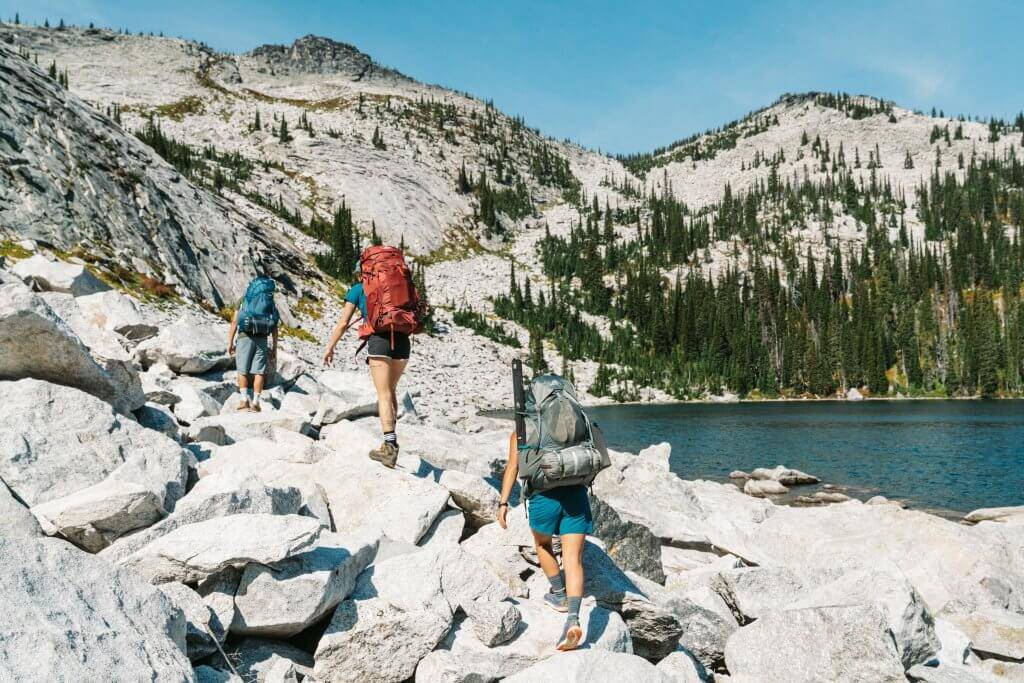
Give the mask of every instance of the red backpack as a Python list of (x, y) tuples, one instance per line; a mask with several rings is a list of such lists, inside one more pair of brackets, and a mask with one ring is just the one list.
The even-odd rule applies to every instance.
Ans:
[(367, 305), (367, 316), (359, 331), (360, 338), (364, 340), (376, 333), (391, 333), (393, 342), (393, 333), (415, 334), (423, 331), (421, 301), (412, 280), (412, 274), (405, 262), (401, 250), (390, 246), (371, 246), (364, 250), (361, 257), (361, 278)]

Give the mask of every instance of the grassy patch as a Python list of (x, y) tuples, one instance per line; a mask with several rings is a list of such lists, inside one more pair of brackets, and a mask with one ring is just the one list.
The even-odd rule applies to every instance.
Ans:
[(88, 265), (89, 270), (99, 279), (113, 288), (126, 292), (141, 300), (153, 303), (180, 303), (182, 299), (173, 286), (151, 277), (118, 265), (105, 264), (101, 266), (97, 264)]
[(10, 258), (17, 260), (27, 258), (31, 256), (31, 252), (17, 244), (16, 242), (8, 240), (0, 241), (0, 257)]
[(320, 320), (323, 316), (323, 307), (324, 305), (322, 301), (308, 296), (302, 296), (296, 303), (294, 307), (294, 312), (299, 315), (316, 320)]
[(317, 338), (310, 332), (300, 327), (290, 327), (283, 324), (279, 326), (279, 334), (284, 337), (289, 337), (315, 344), (318, 343)]
[(190, 95), (178, 101), (153, 108), (152, 111), (157, 116), (170, 119), (179, 122), (189, 115), (205, 113), (205, 106), (203, 100), (199, 97)]

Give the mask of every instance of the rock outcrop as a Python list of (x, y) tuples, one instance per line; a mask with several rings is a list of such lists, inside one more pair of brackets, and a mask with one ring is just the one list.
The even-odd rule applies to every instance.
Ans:
[(133, 572), (118, 568), (58, 540), (20, 541), (0, 534), (0, 602), (5, 616), (0, 621), (0, 669), (11, 680), (83, 681), (88, 680), (128, 680), (133, 672), (144, 672), (147, 679), (174, 682), (192, 681), (192, 670), (186, 655), (186, 622), (181, 612), (160, 591), (139, 579)]

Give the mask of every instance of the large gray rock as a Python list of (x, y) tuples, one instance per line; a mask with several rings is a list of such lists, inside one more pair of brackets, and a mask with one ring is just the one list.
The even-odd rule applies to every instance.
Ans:
[(967, 615), (959, 615), (947, 617), (970, 638), (972, 649), (980, 655), (1024, 662), (1024, 616), (1007, 610), (989, 608)]
[(749, 537), (758, 526), (776, 512), (777, 508), (771, 502), (753, 498), (725, 485), (703, 481), (686, 481), (645, 459), (617, 454), (613, 465), (600, 473), (594, 483), (594, 493), (618, 512), (623, 519), (645, 526), (665, 544), (719, 553), (727, 552), (746, 560), (758, 551), (749, 545)]
[(339, 605), (316, 650), (314, 676), (321, 683), (340, 681), (391, 682), (404, 681), (412, 676), (418, 664), (444, 637), (452, 623), (452, 610), (442, 590), (442, 564), (438, 553), (421, 551), (396, 557), (374, 565), (361, 574), (353, 593)]
[(497, 508), (500, 501), (499, 491), (483, 479), (474, 475), (452, 470), (446, 470), (441, 473), (438, 483), (450, 493), (452, 500), (465, 514), (467, 523), (472, 527), (476, 528), (496, 521)]
[(642, 579), (627, 576), (595, 542), (587, 541), (584, 548), (583, 559), (585, 571), (585, 594), (594, 596), (600, 606), (616, 611), (623, 617), (630, 632), (633, 649), (638, 655), (657, 661), (676, 649), (683, 627), (678, 616), (671, 610), (657, 604), (646, 593), (660, 587), (655, 584), (647, 591), (637, 583)]
[(972, 524), (976, 524), (983, 521), (997, 521), (1001, 522), (1018, 519), (1024, 521), (1024, 506), (1009, 506), (1003, 507), (977, 509), (964, 516), (964, 521)]
[(933, 614), (965, 614), (992, 607), (1024, 611), (1024, 573), (1011, 545), (1004, 537), (994, 538), (983, 532), (985, 523), (971, 528), (930, 514), (887, 505), (869, 506), (853, 501), (819, 508), (776, 507), (772, 515), (752, 528), (746, 539), (747, 550), (758, 564), (784, 565), (803, 572), (837, 567), (871, 569), (877, 566), (896, 566), (916, 589)]
[(683, 594), (675, 594), (661, 603), (663, 608), (670, 612), (677, 620), (680, 635), (677, 639), (677, 643), (689, 652), (709, 670), (719, 668), (725, 659), (727, 643), (739, 626), (725, 601), (717, 593), (705, 587), (696, 589)]
[(167, 386), (167, 390), (176, 396), (176, 400), (173, 404), (173, 413), (179, 421), (186, 424), (190, 424), (203, 417), (220, 415), (223, 404), (208, 392), (203, 390), (203, 386), (196, 380), (190, 381), (187, 377), (171, 382)]
[(225, 629), (211, 609), (195, 591), (183, 584), (171, 581), (158, 587), (184, 615), (187, 624), (186, 641), (188, 659), (193, 661), (218, 651), (217, 645), (224, 642), (227, 634)]
[(679, 648), (657, 663), (656, 668), (666, 674), (673, 683), (703, 683), (709, 678), (706, 668), (684, 648)]
[(594, 649), (571, 652), (544, 660), (506, 679), (507, 683), (528, 683), (540, 681), (564, 681), (572, 683), (619, 683), (623, 681), (641, 681), (653, 683), (672, 683), (673, 678), (642, 658), (631, 654)]
[(235, 596), (243, 570), (233, 566), (229, 566), (198, 583), (197, 591), (204, 603), (212, 612), (214, 621), (220, 630), (226, 633), (233, 622), (235, 613)]
[(777, 481), (769, 479), (760, 480), (754, 479), (748, 479), (743, 487), (743, 492), (748, 495), (756, 497), (762, 497), (772, 495), (781, 495), (786, 493), (790, 490), (786, 486)]
[(176, 441), (180, 439), (180, 428), (173, 414), (164, 404), (148, 402), (134, 411), (135, 419), (144, 427), (159, 432)]
[(186, 583), (199, 581), (231, 565), (241, 565), (249, 563), (271, 564), (295, 555), (313, 546), (323, 528), (318, 519), (294, 515), (237, 514), (182, 526), (152, 542), (118, 563), (141, 574), (154, 584), (175, 581)]
[[(563, 656), (554, 649), (564, 625), (564, 616), (535, 600), (517, 600), (513, 602), (520, 614), (521, 624), (515, 637), (503, 644), (489, 646), (478, 638), (469, 619), (457, 619), (437, 649), (423, 658), (416, 670), (416, 682), (448, 681), (497, 681), (517, 673), (549, 658), (556, 661)], [(619, 614), (598, 606), (592, 598), (585, 598), (581, 607), (580, 618), (584, 633), (580, 649), (633, 653), (628, 629)]]
[(14, 264), (10, 270), (37, 291), (52, 291), (70, 294), (76, 297), (109, 290), (110, 287), (93, 275), (85, 266), (58, 260), (51, 260), (39, 253)]
[(378, 409), (376, 392), (368, 373), (360, 371), (326, 370), (319, 375), (319, 383), (327, 389), (320, 394), (314, 422), (317, 426), (334, 424), (342, 420), (349, 420), (376, 415)]
[(621, 569), (633, 571), (648, 579), (663, 584), (666, 578), (662, 563), (662, 552), (659, 538), (643, 525), (625, 519), (609, 505), (596, 496), (591, 496), (590, 501), (593, 516), (594, 530), (593, 535), (602, 540), (608, 554)]
[(25, 501), (33, 506), (63, 497), (99, 483), (109, 476), (143, 485), (156, 494), (165, 509), (172, 509), (185, 490), (191, 454), (166, 436), (144, 428), (134, 421), (116, 414), (110, 405), (79, 390), (33, 379), (26, 379), (16, 382), (0, 382), (0, 448), (0, 475)]
[(446, 507), (449, 497), (448, 491), (431, 480), (418, 477), (400, 469), (388, 469), (369, 459), (365, 453), (336, 452), (314, 464), (317, 480), (326, 494), (336, 529), (340, 533), (361, 529), (378, 531), (394, 540), (416, 544)]
[(129, 340), (136, 342), (144, 340), (156, 335), (158, 331), (158, 326), (146, 320), (138, 306), (132, 298), (114, 290), (110, 290), (89, 295), (77, 297), (76, 302), (84, 318), (91, 324), (103, 329), (119, 334)]
[(194, 674), (196, 683), (244, 683), (241, 677), (234, 674), (229, 671), (212, 667), (208, 665), (201, 665), (194, 668)]
[(509, 641), (517, 634), (522, 620), (521, 613), (513, 603), (504, 601), (498, 602), (483, 600), (475, 600), (462, 603), (462, 607), (469, 618), (474, 635), (484, 644), (489, 647), (503, 644)]
[(21, 540), (35, 539), (42, 536), (43, 532), (36, 519), (31, 513), (28, 508), (16, 499), (14, 494), (0, 478), (0, 536)]
[(259, 638), (245, 638), (226, 649), (227, 656), (232, 659), (236, 668), (244, 681), (254, 681), (261, 683), (281, 658), (291, 662), (297, 672), (308, 678), (312, 671), (313, 657), (307, 652), (286, 642)]
[(293, 636), (322, 618), (352, 591), (358, 576), (372, 561), (379, 542), (378, 536), (342, 535), (323, 532), (315, 546), (276, 564), (274, 568), (255, 564), (248, 565), (243, 574), (235, 596), (236, 613), (230, 630), (236, 634), (281, 638)]
[(906, 672), (908, 680), (914, 683), (1000, 683), (1001, 679), (991, 675), (983, 669), (963, 666), (956, 666), (941, 664), (937, 666), (916, 665)]
[(897, 569), (880, 567), (874, 570), (858, 570), (845, 573), (834, 581), (814, 589), (795, 603), (793, 608), (874, 604), (881, 608), (886, 617), (888, 625), (894, 636), (896, 645), (905, 669), (928, 661), (939, 652), (941, 645), (935, 631), (933, 618), (917, 591)]
[(275, 430), (281, 429), (302, 434), (314, 434), (310, 421), (304, 416), (273, 409), (264, 403), (262, 412), (231, 412), (195, 419), (185, 430), (185, 438), (190, 441), (206, 441), (222, 445), (229, 445), (249, 439), (261, 438), (273, 441)]
[(105, 481), (59, 499), (46, 502), (32, 508), (32, 512), (40, 521), (44, 530), (50, 535), (58, 534), (87, 551), (96, 553), (127, 532), (153, 524), (165, 514), (159, 498), (150, 490), (140, 484), (109, 478)]
[(0, 380), (17, 380), (30, 377), (77, 388), (90, 393), (109, 403), (120, 413), (127, 414), (143, 405), (146, 401), (138, 375), (130, 365), (119, 358), (106, 358), (94, 355), (68, 325), (50, 307), (44, 300), (19, 284), (0, 284)]
[(182, 526), (239, 513), (282, 515), (298, 514), (302, 503), (301, 495), (296, 488), (268, 486), (254, 475), (229, 471), (204, 477), (178, 503), (173, 513), (146, 529), (119, 539), (100, 553), (109, 561), (115, 561), (125, 558), (150, 543)]
[(136, 347), (135, 355), (144, 368), (148, 368), (155, 363), (164, 363), (177, 374), (197, 375), (213, 370), (231, 367), (233, 360), (227, 353), (227, 332), (228, 328), (226, 324), (197, 324), (183, 319), (161, 330), (157, 336), (143, 342)]
[(522, 577), (533, 572), (535, 568), (524, 559), (522, 551), (534, 546), (523, 506), (518, 506), (509, 510), (507, 519), (509, 528), (504, 530), (496, 523), (486, 525), (460, 544), (461, 548), (474, 555), (489, 566), (492, 572), (502, 580), (515, 595), (524, 597), (529, 594), (523, 581)]
[(819, 482), (818, 478), (814, 476), (798, 470), (788, 468), (782, 465), (778, 465), (774, 468), (756, 468), (749, 475), (751, 479), (760, 480), (768, 480), (775, 481), (785, 486), (790, 486), (814, 484)]
[(432, 549), (444, 546), (456, 546), (460, 543), (465, 527), (465, 517), (461, 510), (448, 509), (442, 512), (417, 544), (425, 549)]
[[(724, 597), (734, 612), (747, 621), (757, 619), (767, 611), (790, 607), (800, 598), (802, 593), (816, 583), (816, 578), (787, 567), (766, 566), (721, 570), (706, 575), (707, 585)], [(701, 582), (701, 571), (691, 572), (691, 576)], [(827, 603), (816, 603), (812, 606), (822, 605)]]
[(836, 683), (859, 683), (865, 681), (881, 683), (905, 683), (904, 670), (884, 613), (876, 606), (858, 606), (813, 608), (773, 611), (735, 632), (729, 639), (725, 651), (725, 659), (728, 670), (734, 681), (828, 681)]
[(0, 535), (0, 604), (3, 608), (0, 630), (0, 670), (8, 681), (137, 681), (141, 671), (148, 680), (191, 682), (192, 670), (185, 652), (186, 627), (184, 617), (163, 594), (130, 572), (113, 566), (57, 540), (20, 541)]

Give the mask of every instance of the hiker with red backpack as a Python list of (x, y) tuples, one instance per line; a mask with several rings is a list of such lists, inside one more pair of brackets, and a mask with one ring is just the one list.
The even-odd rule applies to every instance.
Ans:
[(383, 444), (369, 453), (370, 458), (390, 468), (395, 467), (399, 451), (396, 433), (397, 401), (396, 389), (410, 356), (410, 335), (421, 332), (423, 316), (421, 300), (412, 280), (412, 275), (400, 250), (389, 246), (372, 246), (363, 251), (356, 269), (361, 279), (347, 291), (341, 318), (333, 330), (323, 357), (324, 364), (328, 366), (333, 362), (335, 345), (354, 322), (352, 318), (358, 308), (363, 323), (358, 330), (362, 342), (356, 354), (365, 346), (367, 350), (367, 362), (377, 395), (379, 416), (383, 435)]
[[(242, 398), (237, 407), (238, 411), (261, 412), (260, 399), (268, 366), (276, 358), (279, 316), (274, 299), (277, 284), (270, 278), (259, 274), (248, 285), (244, 296), (233, 316), (229, 329), (228, 340), (228, 353), (235, 356), (238, 388)], [(268, 337), (272, 337), (272, 346), (268, 345)], [(252, 375), (252, 384), (248, 382)]]

